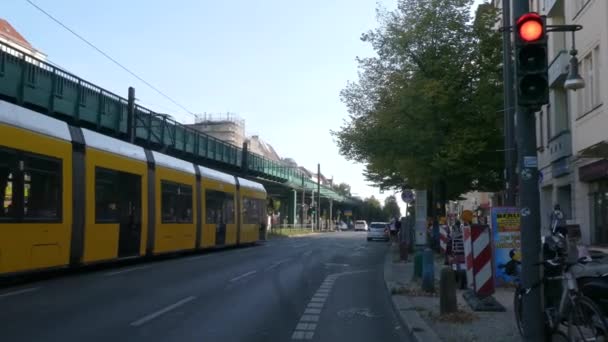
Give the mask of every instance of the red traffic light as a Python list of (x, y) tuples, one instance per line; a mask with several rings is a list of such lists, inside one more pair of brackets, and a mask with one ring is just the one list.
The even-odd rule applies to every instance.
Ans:
[(521, 40), (528, 42), (533, 42), (538, 40), (542, 38), (544, 34), (545, 29), (543, 21), (541, 17), (536, 13), (526, 13), (520, 17), (517, 21), (517, 26), (518, 34)]

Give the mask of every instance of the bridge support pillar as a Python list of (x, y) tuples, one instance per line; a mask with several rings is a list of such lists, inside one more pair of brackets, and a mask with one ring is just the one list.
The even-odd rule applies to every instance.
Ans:
[(288, 224), (292, 225), (298, 223), (296, 222), (297, 210), (297, 192), (298, 191), (294, 190), (289, 192), (288, 204), (287, 208), (288, 210), (287, 214), (288, 220)]

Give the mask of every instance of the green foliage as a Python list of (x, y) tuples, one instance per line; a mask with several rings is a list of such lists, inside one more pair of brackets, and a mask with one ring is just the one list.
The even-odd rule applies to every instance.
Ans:
[(401, 217), (401, 211), (396, 199), (395, 196), (389, 196), (387, 197), (386, 197), (384, 202), (383, 211), (385, 219), (390, 217), (390, 219), (395, 218), (400, 219)]
[(268, 214), (275, 213), (273, 214), (279, 213), (281, 205), (281, 201), (279, 199), (268, 197), (267, 202), (267, 212)]
[(501, 61), (500, 36), (493, 28), (497, 15), (493, 7), (487, 4), (479, 6), (474, 22), (469, 17), (472, 0), (400, 0), (395, 12), (377, 11), (381, 27), (362, 35), (362, 40), (371, 44), (377, 53), (376, 57), (358, 59), (360, 69), (358, 82), (350, 82), (340, 95), (350, 114), (341, 129), (332, 133), (336, 136), (340, 152), (349, 159), (367, 164), (365, 175), (368, 180), (384, 189), (407, 187), (427, 189), (440, 180), (446, 186), (448, 199), (473, 189), (492, 190), (500, 187), (503, 156), (498, 151), (502, 145), (501, 124), (502, 86), (499, 65)]
[(373, 196), (372, 196), (361, 201), (353, 207), (353, 215), (354, 219), (359, 219), (366, 220), (368, 223), (374, 221), (386, 221), (387, 217), (385, 217), (380, 201)]
[(341, 184), (333, 185), (332, 187), (336, 193), (346, 197), (351, 197), (351, 186), (346, 183), (339, 183)]

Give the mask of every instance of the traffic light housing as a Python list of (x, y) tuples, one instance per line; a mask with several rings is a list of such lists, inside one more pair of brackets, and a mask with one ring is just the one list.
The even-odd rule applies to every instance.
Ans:
[(548, 103), (549, 96), (547, 43), (546, 18), (536, 13), (526, 13), (519, 17), (515, 26), (515, 53), (517, 100), (518, 105), (520, 106), (538, 109), (543, 105)]

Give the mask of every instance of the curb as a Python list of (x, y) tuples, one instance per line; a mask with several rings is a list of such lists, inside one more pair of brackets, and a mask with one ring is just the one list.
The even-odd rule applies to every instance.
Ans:
[(413, 341), (418, 342), (441, 342), (441, 340), (438, 336), (419, 315), (407, 296), (397, 295), (393, 296), (391, 290), (395, 284), (392, 267), (392, 253), (395, 249), (395, 245), (391, 245), (386, 253), (384, 267), (384, 280), (387, 293), (390, 298), (394, 312), (398, 317), (402, 327), (405, 327)]

